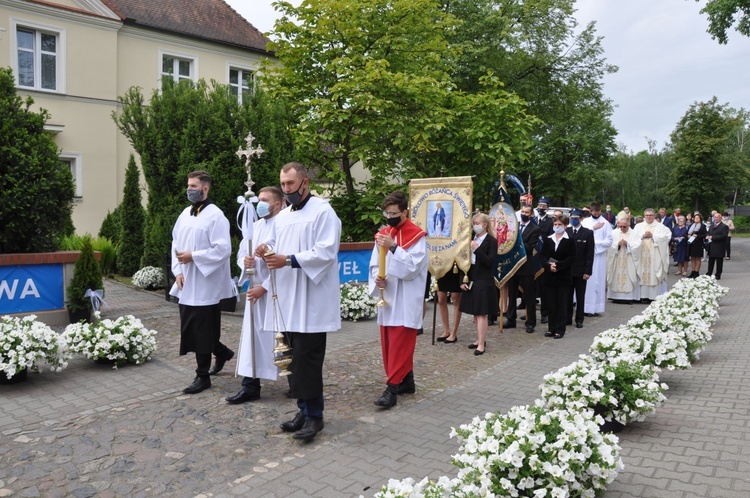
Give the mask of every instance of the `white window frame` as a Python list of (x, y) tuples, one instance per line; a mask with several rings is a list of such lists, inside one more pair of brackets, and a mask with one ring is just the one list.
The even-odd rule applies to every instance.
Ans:
[[(252, 75), (249, 88), (248, 89), (249, 94), (252, 95), (255, 85), (257, 70), (252, 68), (236, 64), (230, 64), (227, 65), (227, 85), (231, 87), (236, 86), (238, 90), (238, 101), (241, 105), (243, 102), (243, 95), (241, 82), (242, 80), (242, 73), (249, 73)], [(238, 81), (238, 85), (234, 85), (230, 82), (231, 72), (232, 70), (238, 71), (239, 80)]]
[[(198, 79), (198, 55), (182, 53), (168, 50), (160, 49), (158, 56), (158, 74), (160, 80), (169, 75), (175, 82), (179, 82), (180, 79), (189, 79), (195, 83)], [(176, 79), (174, 74), (167, 74), (163, 72), (163, 61), (164, 57), (170, 57), (178, 60), (190, 62), (191, 73), (188, 78), (180, 78), (178, 74)]]
[[(11, 67), (13, 71), (16, 84), (18, 88), (44, 92), (65, 94), (66, 90), (66, 29), (36, 22), (31, 22), (16, 18), (10, 18), (11, 30), (10, 39), (11, 43)], [(34, 31), (36, 40), (41, 33), (57, 36), (56, 69), (55, 74), (56, 80), (54, 89), (42, 88), (41, 67), (41, 51), (35, 47), (34, 54), (34, 86), (19, 85), (18, 48), (17, 38), (19, 29)]]
[(82, 153), (78, 152), (64, 151), (59, 154), (60, 160), (69, 164), (74, 181), (75, 187), (75, 198), (78, 200), (83, 198), (83, 186), (82, 163)]

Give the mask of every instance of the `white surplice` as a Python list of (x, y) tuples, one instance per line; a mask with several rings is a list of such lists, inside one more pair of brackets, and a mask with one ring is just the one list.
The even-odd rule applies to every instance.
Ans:
[[(418, 329), (423, 326), (423, 309), (424, 293), (427, 277), (427, 268), (428, 264), (426, 238), (422, 237), (408, 248), (397, 247), (394, 253), (386, 250), (386, 284), (384, 288), (384, 298), (388, 305), (378, 308), (377, 324), (383, 326), (403, 326), (409, 328)], [(371, 257), (369, 268), (369, 293), (376, 297), (380, 297), (380, 291), (374, 282), (378, 274), (379, 256), (379, 246), (375, 244)]]
[[(607, 251), (607, 297), (614, 300), (637, 301), (641, 299), (637, 269), (640, 259), (640, 253), (641, 239), (633, 235), (633, 230), (623, 233), (619, 228), (613, 231), (613, 243)], [(621, 240), (625, 240), (628, 244), (622, 247), (618, 244)]]
[[(196, 306), (208, 306), (218, 304), (221, 299), (228, 298), (236, 295), (236, 288), (230, 274), (231, 243), (230, 238), (229, 223), (221, 210), (215, 204), (209, 204), (202, 209), (197, 216), (190, 216), (191, 206), (187, 207), (179, 216), (173, 229), (171, 250), (172, 258), (171, 268), (174, 275), (184, 275), (183, 290), (178, 289), (176, 283), (171, 288), (170, 295), (177, 297), (181, 305)], [(191, 251), (193, 262), (180, 265), (175, 256), (175, 251)]]
[[(585, 218), (581, 221), (581, 225), (593, 231), (595, 244), (594, 257), (591, 276), (587, 282), (585, 297), (584, 310), (585, 313), (600, 313), (604, 312), (607, 298), (606, 293), (607, 250), (612, 244), (612, 225), (601, 215), (597, 220), (592, 217)], [(602, 226), (596, 229), (593, 227), (602, 221)]]
[[(265, 315), (267, 311), (267, 303), (270, 299), (270, 294), (266, 293), (253, 304), (246, 299), (237, 365), (237, 374), (241, 376), (277, 380), (279, 369), (274, 363), (275, 331), (264, 329)], [(244, 258), (249, 254), (253, 254), (258, 245), (265, 244), (272, 248), (275, 243), (275, 217), (267, 219), (260, 219), (253, 224), (253, 232), (252, 247), (248, 249), (248, 239), (243, 239), (240, 245), (237, 256), (237, 264), (242, 271), (239, 285), (243, 284), (248, 278), (244, 266)], [(270, 273), (264, 259), (255, 256), (255, 272), (252, 282), (252, 286), (262, 286), (269, 289)], [(253, 327), (251, 327), (251, 313), (254, 313)], [(254, 339), (254, 354), (251, 332)], [(253, 376), (253, 362), (256, 370)]]
[[(294, 256), (301, 268), (285, 267), (275, 270), (276, 286), (282, 331), (309, 333), (338, 331), (341, 327), (339, 274), (338, 269), (338, 253), (341, 234), (341, 222), (328, 202), (316, 197), (310, 197), (302, 209), (292, 211), (290, 206), (283, 210), (275, 217), (276, 240), (275, 253)], [(264, 328), (269, 331), (274, 329), (273, 299), (268, 299)]]
[[(669, 245), (672, 235), (671, 231), (661, 223), (655, 221), (648, 225), (645, 221), (637, 224), (633, 230), (633, 236), (641, 239), (641, 249), (640, 262), (637, 269), (640, 282), (641, 298), (654, 299), (667, 291), (667, 277), (669, 269)], [(646, 232), (653, 234), (651, 239), (642, 239)]]

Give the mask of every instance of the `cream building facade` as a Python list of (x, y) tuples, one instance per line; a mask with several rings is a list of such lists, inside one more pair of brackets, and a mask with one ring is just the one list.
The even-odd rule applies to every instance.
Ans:
[(34, 98), (33, 109), (45, 108), (52, 114), (47, 126), (60, 150), (61, 167), (70, 167), (76, 182), (76, 197), (73, 214), (76, 232), (96, 234), (107, 212), (115, 209), (122, 198), (125, 172), (130, 154), (134, 152), (129, 142), (119, 131), (112, 118), (119, 105), (118, 99), (131, 87), (138, 86), (147, 99), (160, 84), (161, 78), (215, 81), (229, 85), (239, 98), (252, 88), (253, 80), (263, 58), (273, 58), (273, 54), (266, 51), (268, 40), (247, 21), (221, 0), (0, 0), (0, 67), (12, 67), (19, 95)]

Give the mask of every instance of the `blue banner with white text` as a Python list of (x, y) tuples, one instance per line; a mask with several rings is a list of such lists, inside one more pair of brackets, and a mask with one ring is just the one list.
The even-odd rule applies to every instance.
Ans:
[(366, 250), (352, 250), (340, 251), (338, 255), (338, 263), (340, 282), (341, 284), (349, 282), (367, 282), (370, 259), (372, 254), (372, 249)]
[(43, 264), (40, 265), (0, 266), (0, 314), (18, 313), (62, 309), (64, 304), (63, 264)]

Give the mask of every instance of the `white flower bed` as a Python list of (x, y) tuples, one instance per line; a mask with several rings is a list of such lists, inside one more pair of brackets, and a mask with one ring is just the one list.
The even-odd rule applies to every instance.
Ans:
[(59, 372), (67, 366), (68, 355), (67, 346), (63, 338), (44, 323), (36, 321), (36, 315), (28, 315), (20, 318), (5, 315), (0, 318), (0, 370), (9, 379), (25, 368), (32, 371), (39, 371), (39, 362), (45, 362), (50, 366), (50, 371)]
[(132, 278), (132, 284), (137, 287), (149, 290), (154, 290), (164, 288), (164, 273), (161, 268), (150, 266), (142, 268), (135, 273)]
[(362, 319), (371, 319), (377, 315), (377, 301), (369, 294), (367, 285), (360, 285), (348, 283), (340, 285), (341, 301), (341, 306), (340, 313), (342, 319), (347, 319), (355, 322)]

